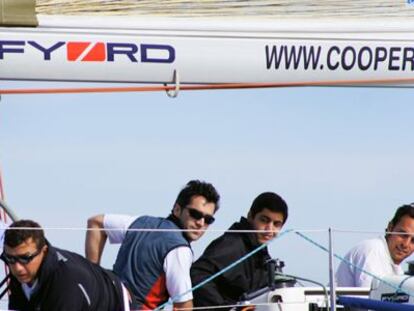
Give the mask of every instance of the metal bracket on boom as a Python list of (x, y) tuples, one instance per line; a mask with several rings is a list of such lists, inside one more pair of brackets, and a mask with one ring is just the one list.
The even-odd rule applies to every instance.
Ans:
[[(173, 90), (166, 90), (166, 93), (168, 97), (172, 98), (176, 98), (178, 95), (180, 88), (180, 83), (179, 74), (178, 70), (175, 69), (173, 75), (173, 79), (172, 83), (176, 84), (175, 85), (175, 89)], [(167, 83), (164, 83), (164, 86), (167, 87)]]

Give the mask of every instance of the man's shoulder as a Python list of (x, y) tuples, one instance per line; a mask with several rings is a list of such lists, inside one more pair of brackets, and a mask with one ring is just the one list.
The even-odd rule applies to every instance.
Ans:
[(377, 237), (379, 238), (374, 238), (366, 239), (358, 243), (354, 248), (359, 249), (368, 249), (372, 247), (375, 248), (379, 246), (383, 246), (385, 240), (382, 240), (384, 239)]
[(57, 248), (53, 249), (52, 259), (54, 262), (52, 263), (54, 272), (57, 278), (63, 278), (68, 277), (69, 279), (73, 277), (83, 277), (87, 276), (92, 275), (94, 270), (104, 270), (100, 266), (93, 263), (88, 260), (84, 257), (74, 252), (63, 249)]
[(170, 223), (174, 224), (165, 218), (153, 216), (145, 215), (142, 216), (138, 217), (131, 223), (131, 226), (146, 228), (159, 227), (160, 225), (164, 225), (171, 226)]
[(353, 247), (348, 253), (348, 257), (352, 256), (353, 257), (361, 257), (374, 256), (383, 252), (384, 248), (385, 241), (383, 239), (379, 238), (370, 238), (372, 239), (367, 239), (362, 241)]
[(246, 248), (241, 234), (237, 233), (226, 233), (211, 242), (206, 248), (206, 252), (213, 253), (217, 255), (221, 253), (225, 256), (231, 255), (236, 256), (242, 253), (244, 253)]

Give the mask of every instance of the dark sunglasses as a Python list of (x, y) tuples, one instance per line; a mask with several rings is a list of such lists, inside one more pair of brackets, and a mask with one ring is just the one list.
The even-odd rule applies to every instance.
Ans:
[(216, 219), (212, 216), (207, 214), (203, 214), (203, 213), (193, 208), (187, 206), (186, 208), (189, 212), (190, 217), (191, 217), (196, 220), (200, 220), (200, 219), (204, 218), (204, 222), (208, 225), (211, 225), (215, 220)]
[(12, 265), (17, 263), (15, 262), (18, 262), (23, 265), (26, 265), (30, 263), (34, 258), (40, 254), (41, 250), (38, 250), (32, 254), (26, 255), (17, 255), (17, 256), (6, 254), (8, 253), (3, 252), (0, 257), (6, 264), (10, 264)]

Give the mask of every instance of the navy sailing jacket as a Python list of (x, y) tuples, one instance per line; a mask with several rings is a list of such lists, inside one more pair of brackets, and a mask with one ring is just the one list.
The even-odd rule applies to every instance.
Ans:
[[(268, 275), (266, 261), (271, 258), (266, 247), (218, 277), (193, 292), (194, 299), (193, 302), (195, 307), (230, 305), (237, 303), (243, 294), (252, 292), (267, 286)], [(191, 277), (193, 286), (198, 284), (214, 274), (222, 270), (242, 257), (260, 246), (257, 240), (255, 233), (227, 233), (212, 241), (201, 256), (193, 265), (191, 269)], [(242, 217), (240, 221), (233, 224), (228, 230), (254, 230), (246, 218)], [(221, 308), (225, 311), (231, 308)]]
[(10, 283), (9, 309), (23, 311), (118, 311), (123, 310), (122, 289), (120, 281), (112, 272), (106, 270), (75, 253), (55, 248), (48, 243), (48, 251), (42, 263), (37, 275), (37, 285), (29, 300), (26, 297), (18, 280), (12, 276)]

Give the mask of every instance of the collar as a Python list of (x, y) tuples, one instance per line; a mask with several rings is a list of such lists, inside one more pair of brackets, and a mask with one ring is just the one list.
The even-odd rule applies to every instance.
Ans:
[[(241, 233), (241, 237), (245, 244), (249, 252), (252, 251), (261, 245), (257, 239), (256, 233), (252, 232), (247, 233)], [(234, 223), (228, 230), (254, 230), (254, 228), (246, 217), (241, 217), (239, 222)], [(257, 259), (256, 264), (261, 267), (267, 260), (271, 259), (267, 246), (258, 252), (253, 257)], [(228, 233), (231, 234), (233, 233)]]
[(38, 291), (42, 286), (45, 281), (52, 275), (57, 265), (56, 255), (56, 251), (54, 247), (46, 240), (46, 244), (48, 247), (47, 253), (45, 255), (40, 266), (34, 283), (30, 287), (29, 285), (20, 283), (16, 278), (12, 277), (16, 280), (15, 281), (21, 284), (21, 287), (25, 296), (29, 300), (36, 295)]
[[(180, 219), (171, 213), (166, 219), (172, 222), (180, 229), (186, 230), (185, 229)], [(181, 232), (181, 233), (188, 243), (192, 243), (191, 242), (186, 235), (185, 232)]]
[(25, 296), (26, 296), (27, 300), (31, 300), (30, 299), (33, 293), (37, 290), (38, 280), (37, 278), (32, 285), (32, 286), (27, 285), (29, 284), (23, 283), (21, 285), (22, 289)]
[[(248, 245), (249, 249), (254, 249), (262, 245), (258, 242), (256, 234), (257, 233), (251, 232), (247, 233), (242, 233), (242, 238), (245, 242)], [(229, 229), (230, 230), (254, 230), (254, 228), (250, 223), (247, 218), (243, 217), (241, 217), (239, 222), (234, 223)]]
[(380, 236), (379, 238), (383, 243), (384, 248), (387, 255), (388, 255), (389, 262), (396, 270), (402, 269), (399, 264), (394, 263), (394, 262), (391, 256), (387, 241), (385, 237), (384, 236)]

